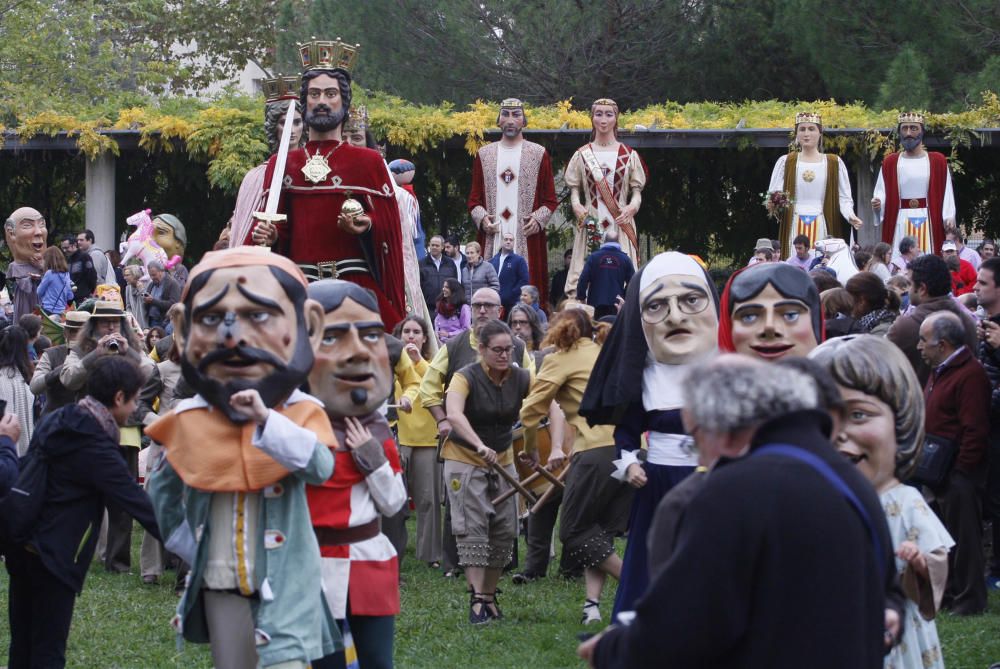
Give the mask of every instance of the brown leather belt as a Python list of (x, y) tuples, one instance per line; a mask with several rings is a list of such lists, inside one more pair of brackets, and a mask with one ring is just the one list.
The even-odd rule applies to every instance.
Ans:
[(362, 525), (346, 528), (313, 527), (319, 546), (333, 546), (353, 544), (376, 537), (380, 534), (380, 520), (377, 518)]
[(901, 208), (918, 209), (927, 207), (927, 202), (926, 198), (910, 198), (905, 200), (901, 200)]

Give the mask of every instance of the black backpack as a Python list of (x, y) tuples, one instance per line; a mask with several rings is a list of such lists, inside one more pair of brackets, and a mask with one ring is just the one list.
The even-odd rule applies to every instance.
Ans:
[(48, 469), (48, 457), (37, 444), (33, 444), (19, 462), (20, 468), (18, 478), (8, 494), (0, 500), (0, 546), (17, 546), (25, 544), (30, 540), (41, 512), (45, 497)]

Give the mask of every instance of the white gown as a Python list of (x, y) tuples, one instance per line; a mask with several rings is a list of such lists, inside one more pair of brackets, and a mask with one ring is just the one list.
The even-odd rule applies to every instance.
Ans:
[[(789, 246), (794, 238), (800, 234), (804, 234), (810, 238), (810, 246), (828, 236), (828, 224), (823, 213), (823, 208), (827, 183), (827, 159), (825, 154), (821, 154), (820, 162), (804, 162), (800, 154), (796, 162), (796, 172), (792, 224), (789, 236)], [(839, 211), (847, 222), (854, 214), (853, 199), (849, 177), (844, 162), (838, 158), (838, 177)], [(767, 192), (784, 190), (787, 154), (779, 158), (774, 167)]]

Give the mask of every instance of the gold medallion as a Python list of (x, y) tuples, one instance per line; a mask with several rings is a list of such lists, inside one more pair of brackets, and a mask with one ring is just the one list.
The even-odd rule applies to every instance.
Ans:
[(320, 155), (318, 151), (315, 155), (312, 155), (301, 169), (306, 179), (314, 184), (319, 184), (325, 181), (332, 171), (325, 156)]
[(811, 170), (805, 170), (802, 175), (802, 177), (805, 182), (810, 183), (815, 180), (816, 176), (815, 172)]

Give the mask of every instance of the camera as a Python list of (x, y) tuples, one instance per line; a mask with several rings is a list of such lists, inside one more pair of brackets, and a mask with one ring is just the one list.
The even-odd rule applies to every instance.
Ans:
[(109, 351), (117, 353), (119, 350), (119, 345), (117, 341), (113, 341), (109, 343), (108, 342), (107, 348)]

